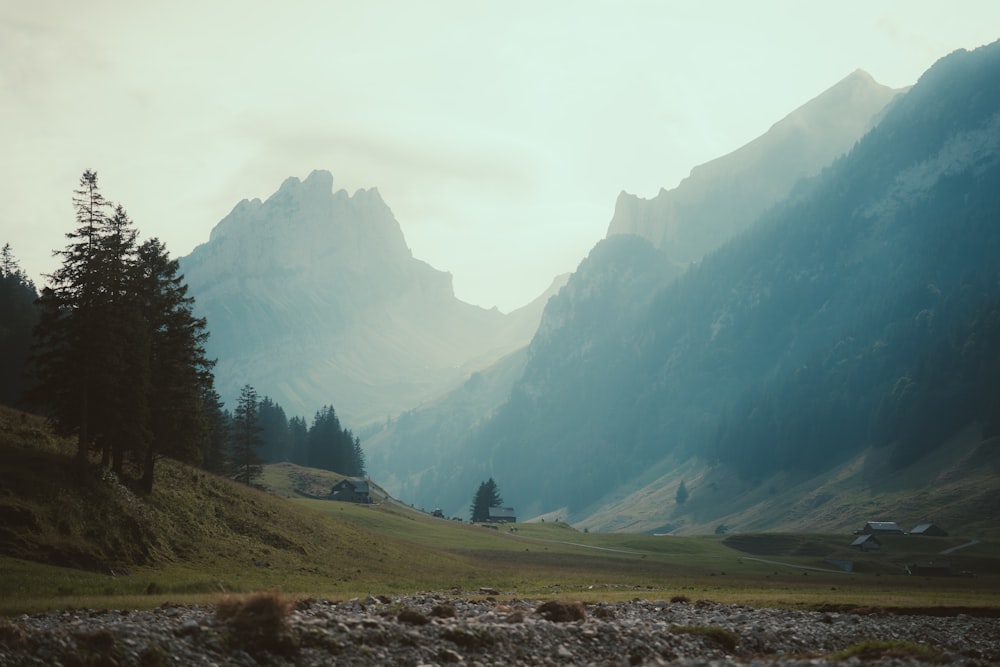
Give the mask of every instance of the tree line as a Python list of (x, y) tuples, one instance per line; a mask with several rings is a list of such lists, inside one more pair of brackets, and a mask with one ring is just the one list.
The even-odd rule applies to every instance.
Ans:
[(305, 418), (296, 416), (288, 419), (283, 408), (267, 396), (260, 397), (251, 385), (244, 385), (233, 413), (224, 412), (222, 419), (230, 424), (231, 436), (228, 449), (213, 457), (216, 467), (211, 471), (231, 476), (246, 483), (252, 483), (260, 476), (262, 464), (266, 462), (288, 462), (303, 466), (328, 470), (349, 476), (360, 477), (365, 475), (365, 458), (360, 439), (340, 423), (333, 406), (325, 406), (315, 414), (311, 425), (307, 427)]
[(73, 197), (76, 224), (64, 249), (55, 251), (62, 263), (47, 279), (40, 294), (19, 265), (9, 244), (3, 246), (0, 262), (0, 402), (22, 406), (46, 416), (59, 434), (77, 438), (77, 463), (86, 468), (94, 456), (123, 480), (133, 479), (141, 491), (152, 492), (156, 460), (168, 456), (251, 484), (258, 478), (262, 462), (286, 460), (351, 475), (364, 475), (364, 459), (359, 439), (341, 425), (331, 405), (318, 412), (310, 429), (302, 418), (286, 419), (281, 408), (247, 384), (230, 414), (214, 387), (213, 360), (206, 357), (207, 322), (194, 315), (194, 300), (165, 244), (156, 237), (140, 242), (138, 230), (122, 205), (108, 201), (99, 188), (96, 171), (85, 170)]

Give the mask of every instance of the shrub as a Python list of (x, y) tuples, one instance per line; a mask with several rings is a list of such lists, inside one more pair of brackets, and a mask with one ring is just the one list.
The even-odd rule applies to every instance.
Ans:
[(586, 613), (584, 605), (580, 602), (564, 601), (549, 601), (540, 605), (535, 611), (548, 620), (554, 622), (567, 622), (582, 621), (586, 619)]
[(270, 592), (238, 596), (228, 596), (219, 602), (216, 609), (216, 619), (229, 627), (231, 641), (249, 651), (260, 650), (278, 654), (288, 654), (294, 652), (296, 644), (288, 629), (288, 616), (294, 604), (292, 600), (276, 592)]

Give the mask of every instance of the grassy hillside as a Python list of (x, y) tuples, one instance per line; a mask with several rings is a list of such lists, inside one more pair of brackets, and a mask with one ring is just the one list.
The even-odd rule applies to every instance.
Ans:
[[(141, 497), (95, 465), (81, 473), (73, 465), (73, 444), (52, 436), (38, 419), (0, 407), (0, 556), (87, 571), (105, 576), (142, 573), (141, 577), (116, 576), (104, 586), (116, 592), (170, 591), (209, 592), (277, 587), (329, 593), (344, 590), (390, 589), (392, 581), (404, 581), (429, 587), (459, 583), (476, 570), (467, 560), (378, 534), (334, 516), (319, 514), (307, 506), (164, 459), (158, 466), (154, 494)], [(15, 583), (5, 576), (5, 588)]]
[[(838, 550), (839, 536), (813, 536), (808, 541), (825, 546), (790, 550), (785, 539), (761, 548), (774, 536), (728, 545), (723, 536), (679, 537), (581, 532), (560, 521), (490, 528), (430, 516), (390, 500), (367, 506), (284, 496), (246, 487), (166, 459), (159, 465), (154, 494), (141, 497), (94, 466), (80, 473), (73, 465), (73, 443), (53, 436), (39, 419), (0, 406), (0, 614), (69, 607), (141, 608), (169, 602), (205, 602), (224, 592), (278, 589), (301, 596), (349, 597), (433, 590), (462, 594), (586, 599), (670, 598), (679, 595), (749, 604), (791, 606), (862, 605), (1000, 607), (1000, 545), (986, 540), (962, 553), (961, 567), (984, 574), (975, 580), (956, 577), (934, 581), (900, 575), (899, 563), (916, 553), (912, 546), (898, 545), (888, 553), (863, 556), (853, 552), (859, 574), (845, 575), (824, 560)], [(322, 472), (284, 465), (268, 466), (265, 482), (285, 496), (294, 496), (303, 488), (326, 488), (335, 479)]]
[[(712, 533), (720, 525), (734, 531), (839, 532), (846, 536), (870, 520), (894, 520), (907, 530), (922, 522), (933, 521), (954, 534), (998, 538), (996, 518), (1000, 513), (1000, 438), (982, 438), (982, 424), (971, 424), (935, 450), (901, 468), (890, 464), (891, 449), (869, 448), (825, 473), (815, 474), (785, 472), (753, 479), (741, 479), (723, 466), (710, 467), (692, 460), (671, 463), (667, 472), (611, 503), (592, 512), (578, 525), (595, 530), (619, 530), (697, 534)], [(676, 504), (676, 490), (682, 479), (690, 495), (683, 505)]]

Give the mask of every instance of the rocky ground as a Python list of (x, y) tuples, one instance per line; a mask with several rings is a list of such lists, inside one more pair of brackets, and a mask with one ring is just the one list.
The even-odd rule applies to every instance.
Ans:
[(0, 620), (0, 667), (31, 665), (99, 666), (112, 665), (274, 665), (670, 665), (687, 666), (758, 665), (947, 665), (982, 666), (1000, 664), (1000, 624), (997, 619), (966, 614), (945, 616), (894, 614), (869, 610), (810, 612), (754, 608), (686, 600), (588, 604), (495, 599), (474, 599), (443, 593), (391, 598), (383, 596), (339, 602), (324, 600), (292, 601), (272, 593), (232, 598), (213, 606), (163, 606), (151, 611), (103, 611), (75, 610)]

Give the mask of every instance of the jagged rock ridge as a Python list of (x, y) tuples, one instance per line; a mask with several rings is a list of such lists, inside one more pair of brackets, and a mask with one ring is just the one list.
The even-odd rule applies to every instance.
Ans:
[(680, 267), (697, 260), (737, 233), (747, 228), (768, 208), (786, 197), (800, 179), (813, 176), (849, 149), (869, 129), (898, 91), (877, 83), (866, 71), (857, 70), (826, 91), (797, 109), (771, 127), (768, 132), (735, 151), (697, 167), (674, 190), (661, 189), (657, 196), (648, 200), (623, 192), (619, 196), (607, 235), (635, 234), (648, 239)]
[(359, 425), (409, 409), (460, 383), (473, 371), (526, 344), (536, 328), (544, 300), (508, 314), (463, 303), (454, 296), (451, 276), (413, 257), (397, 221), (376, 189), (334, 192), (332, 174), (315, 170), (303, 181), (289, 177), (268, 200), (242, 200), (213, 230), (209, 240), (180, 261), (200, 314), (208, 319), (210, 355), (217, 358), (216, 381), (224, 400), (230, 400), (246, 382), (284, 407), (288, 414), (309, 416), (323, 405), (332, 404), (348, 424)]

